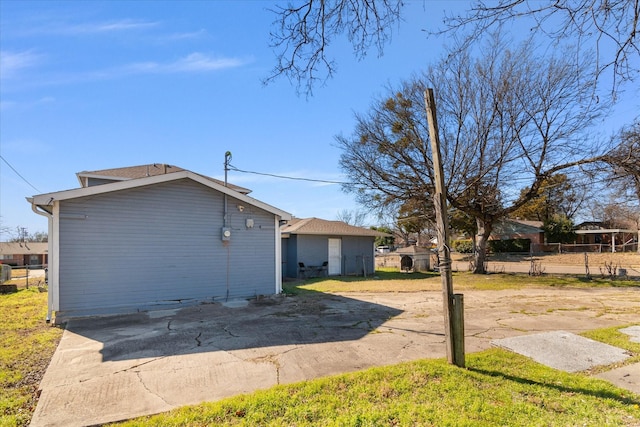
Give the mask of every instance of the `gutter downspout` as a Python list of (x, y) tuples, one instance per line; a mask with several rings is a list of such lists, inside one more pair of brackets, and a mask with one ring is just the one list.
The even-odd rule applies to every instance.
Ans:
[[(26, 198), (31, 204), (32, 211), (38, 215), (46, 217), (48, 221), (48, 251), (47, 270), (52, 260), (52, 257), (57, 256), (53, 252), (52, 248), (53, 246), (52, 224), (53, 220), (53, 215), (45, 210), (40, 210), (41, 208), (33, 203), (33, 198)], [(53, 310), (53, 294), (52, 289), (47, 289), (47, 313), (46, 322), (50, 324)], [(52, 277), (53, 276), (49, 276), (48, 281), (51, 281)]]

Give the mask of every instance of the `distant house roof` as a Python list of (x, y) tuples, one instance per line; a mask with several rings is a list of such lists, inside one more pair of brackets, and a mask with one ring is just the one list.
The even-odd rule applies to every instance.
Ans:
[(316, 218), (309, 218), (303, 219), (297, 218), (293, 218), (287, 225), (282, 228), (283, 237), (287, 237), (291, 234), (304, 235), (329, 235), (352, 236), (360, 236), (383, 237), (388, 236), (388, 234), (362, 227), (353, 226), (341, 221), (332, 221)]
[(0, 242), (0, 255), (20, 255), (39, 254), (43, 254), (48, 252), (48, 243), (34, 242)]
[[(156, 163), (142, 165), (90, 171), (83, 171), (75, 173), (82, 187), (88, 187), (88, 180), (89, 178), (119, 181), (155, 176), (178, 172), (187, 171), (186, 169), (172, 165)], [(231, 184), (227, 184), (228, 187), (243, 194), (249, 194), (251, 190)], [(198, 174), (204, 178), (212, 181), (223, 186), (224, 182), (204, 175)]]
[(536, 221), (513, 219), (504, 219), (497, 222), (494, 227), (493, 234), (503, 235), (504, 234), (520, 234), (541, 233), (545, 230), (542, 229), (543, 225), (543, 221)]
[(510, 218), (505, 220), (506, 221), (523, 225), (540, 229), (542, 229), (543, 225), (544, 225), (543, 221), (514, 219)]

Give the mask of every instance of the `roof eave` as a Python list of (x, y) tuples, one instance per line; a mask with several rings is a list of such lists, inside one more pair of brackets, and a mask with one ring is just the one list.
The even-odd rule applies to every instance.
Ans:
[(288, 213), (265, 203), (255, 199), (205, 178), (201, 175), (186, 170), (172, 173), (133, 179), (128, 179), (106, 184), (63, 191), (36, 195), (31, 198), (31, 203), (37, 206), (49, 206), (55, 201), (59, 201), (102, 194), (178, 180), (188, 178), (205, 186), (231, 196), (246, 203), (257, 207), (279, 216), (284, 220), (290, 220), (292, 216)]

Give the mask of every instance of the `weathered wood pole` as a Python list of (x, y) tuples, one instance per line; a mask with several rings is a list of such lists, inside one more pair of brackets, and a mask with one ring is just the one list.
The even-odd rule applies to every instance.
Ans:
[(438, 245), (438, 251), (440, 260), (439, 265), (442, 283), (445, 333), (446, 349), (448, 362), (460, 367), (465, 367), (464, 344), (463, 294), (457, 294), (454, 301), (451, 261), (448, 233), (449, 232), (445, 182), (442, 161), (440, 151), (440, 145), (433, 89), (429, 88), (424, 92), (433, 162), (435, 189), (434, 199)]

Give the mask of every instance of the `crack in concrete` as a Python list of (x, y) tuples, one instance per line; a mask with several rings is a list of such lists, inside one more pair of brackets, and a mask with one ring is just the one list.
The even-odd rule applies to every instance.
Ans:
[(155, 396), (168, 406), (172, 408), (175, 406), (166, 401), (161, 395), (155, 392), (148, 388), (141, 376), (141, 372), (136, 372), (136, 375), (140, 382), (140, 383), (148, 393)]
[(163, 359), (168, 357), (170, 356), (160, 356), (162, 357), (157, 357), (152, 359), (126, 368), (118, 371), (113, 372), (113, 374), (116, 374), (130, 371), (137, 368)]
[(226, 325), (224, 328), (223, 326), (223, 330), (228, 334), (233, 337), (237, 338), (241, 336), (237, 335), (236, 335), (231, 332)]

